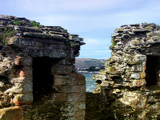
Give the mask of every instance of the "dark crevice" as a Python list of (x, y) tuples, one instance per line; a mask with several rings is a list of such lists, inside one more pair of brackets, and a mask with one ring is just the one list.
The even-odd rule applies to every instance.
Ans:
[(154, 86), (159, 86), (160, 88), (159, 82), (160, 84), (160, 76), (159, 78), (160, 70), (160, 56), (147, 56), (146, 67), (146, 72), (145, 70), (146, 74), (146, 85), (147, 87)]
[(52, 74), (51, 73), (51, 68), (53, 61), (53, 59), (46, 57), (39, 58), (41, 57), (37, 58), (33, 58), (33, 92), (34, 102), (39, 101), (45, 96), (46, 96), (50, 95), (53, 91), (53, 87), (54, 79)]

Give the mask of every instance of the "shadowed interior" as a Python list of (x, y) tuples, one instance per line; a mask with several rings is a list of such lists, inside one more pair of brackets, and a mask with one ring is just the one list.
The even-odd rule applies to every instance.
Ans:
[(159, 85), (160, 81), (160, 76), (159, 78), (160, 70), (160, 65), (159, 67), (160, 61), (160, 56), (147, 56), (146, 67), (146, 80), (147, 84), (145, 85), (150, 86), (154, 86), (152, 85), (160, 86), (160, 83)]
[(41, 101), (39, 100), (45, 96), (50, 95), (53, 91), (53, 81), (54, 79), (52, 74), (51, 73), (51, 69), (53, 60), (51, 58), (45, 57), (41, 57), (43, 58), (37, 57), (39, 58), (33, 58), (33, 93), (34, 101)]

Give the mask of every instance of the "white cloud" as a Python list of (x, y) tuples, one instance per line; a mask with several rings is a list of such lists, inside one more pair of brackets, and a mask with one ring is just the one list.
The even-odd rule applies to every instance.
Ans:
[[(89, 39), (91, 38), (87, 39), (89, 38), (85, 39), (84, 38), (84, 42), (87, 44), (82, 47), (88, 50), (94, 50), (92, 49), (102, 50), (106, 50), (107, 46), (111, 45), (110, 44), (109, 42), (107, 43), (107, 40), (97, 39), (91, 39), (93, 38)], [(105, 40), (106, 42), (104, 42)]]
[(108, 59), (111, 55), (111, 51), (109, 50), (97, 50), (95, 49), (94, 51), (92, 50), (93, 51), (89, 50), (85, 50), (81, 49), (80, 56), (78, 57), (83, 58), (90, 58), (103, 59)]
[(88, 45), (93, 46), (97, 45), (95, 46), (100, 45), (102, 44), (100, 41), (100, 40), (95, 39), (91, 38), (93, 39), (85, 39), (85, 43)]
[(83, 41), (87, 44), (81, 47), (80, 56), (82, 58), (87, 57), (100, 59), (101, 58), (105, 58), (105, 59), (109, 57), (110, 55), (110, 50), (108, 50), (108, 47), (111, 45), (107, 44), (106, 40), (98, 39), (88, 38), (90, 39), (85, 39), (85, 41)]
[(95, 56), (95, 52), (99, 57), (98, 53), (106, 53), (110, 44), (110, 39), (111, 33), (113, 33), (115, 28), (119, 27), (124, 24), (131, 24), (145, 22), (154, 22), (160, 24), (159, 20), (160, 18), (159, 14), (160, 8), (160, 0), (0, 0), (0, 14), (6, 14), (26, 17), (32, 20), (35, 20), (45, 25), (61, 26), (68, 30), (69, 32), (74, 33), (80, 34), (80, 37), (83, 37), (86, 43), (86, 45), (82, 47), (81, 55), (84, 54), (92, 56)]
[[(68, 29), (68, 28), (74, 30), (72, 31), (85, 32), (109, 28), (114, 28), (118, 27), (122, 24), (125, 24), (139, 22), (143, 21), (145, 22), (150, 19), (150, 21), (157, 17), (159, 13), (156, 11), (160, 11), (160, 5), (158, 1), (156, 0), (148, 1), (150, 0), (144, 0), (147, 1), (141, 0), (133, 0), (135, 1), (127, 0), (66, 0), (13, 0), (7, 0), (9, 1), (0, 0), (0, 2), (2, 2), (0, 10), (1, 12), (7, 9), (11, 10), (16, 12), (14, 13), (23, 12), (18, 15), (25, 15), (30, 18), (41, 22), (42, 24), (47, 25), (58, 25), (63, 26)], [(136, 7), (140, 4), (143, 4), (138, 8)], [(6, 9), (1, 9), (4, 7)], [(79, 12), (76, 11), (78, 10)]]
[(39, 12), (53, 10), (59, 11), (64, 10), (92, 10), (103, 9), (103, 8), (107, 9), (112, 8), (119, 5), (120, 3), (124, 3), (126, 0), (108, 0), (13, 0), (15, 1), (11, 0), (6, 1), (2, 0), (0, 1), (2, 4), (0, 5), (9, 5), (9, 7), (25, 10), (30, 11), (41, 11)]

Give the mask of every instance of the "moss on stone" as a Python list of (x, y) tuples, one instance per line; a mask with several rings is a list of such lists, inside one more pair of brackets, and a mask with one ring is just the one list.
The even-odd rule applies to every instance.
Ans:
[(73, 47), (74, 46), (74, 42), (72, 41), (70, 41), (70, 46)]
[(17, 26), (21, 25), (21, 21), (17, 20), (14, 20), (12, 21), (14, 25), (19, 25)]
[(117, 44), (116, 43), (114, 39), (113, 37), (111, 41), (112, 45), (109, 47), (113, 47)]
[(36, 27), (41, 28), (43, 26), (41, 25), (40, 24), (40, 23), (33, 21), (32, 20), (31, 24)]
[(15, 31), (13, 28), (9, 28), (5, 27), (2, 34), (0, 34), (0, 42), (4, 43), (2, 44), (7, 44), (8, 38), (9, 38), (15, 35), (16, 32)]

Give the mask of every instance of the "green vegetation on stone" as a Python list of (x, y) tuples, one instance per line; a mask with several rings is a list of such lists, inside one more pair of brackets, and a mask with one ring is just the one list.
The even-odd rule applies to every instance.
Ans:
[(43, 26), (41, 25), (40, 24), (40, 23), (33, 21), (30, 23), (34, 26), (39, 28)]
[(14, 20), (12, 21), (14, 25), (19, 25), (17, 26), (21, 25), (21, 21), (17, 20)]
[(0, 34), (0, 42), (2, 42), (4, 44), (8, 43), (7, 42), (7, 38), (11, 37), (15, 34), (15, 30), (13, 28), (9, 28), (5, 27), (2, 34)]
[(74, 42), (72, 41), (70, 41), (70, 46), (73, 47), (74, 46)]
[(116, 41), (115, 43), (114, 38), (112, 38), (111, 43), (112, 43), (111, 47), (114, 47), (116, 45)]

